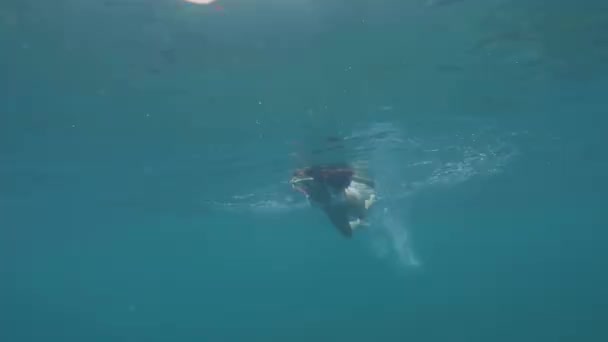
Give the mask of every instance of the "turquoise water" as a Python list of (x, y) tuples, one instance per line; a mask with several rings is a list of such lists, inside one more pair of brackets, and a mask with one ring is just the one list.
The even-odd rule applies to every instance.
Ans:
[[(608, 68), (608, 6), (601, 1), (479, 0), (345, 0), (222, 1), (203, 7), (173, 0), (62, 0), (58, 1), (2, 0), (0, 8), (0, 341), (606, 341), (608, 309), (605, 196), (607, 189), (606, 127)], [(347, 241), (287, 183), (294, 169), (318, 163), (346, 161), (364, 167), (377, 182), (380, 199), (366, 228)]]

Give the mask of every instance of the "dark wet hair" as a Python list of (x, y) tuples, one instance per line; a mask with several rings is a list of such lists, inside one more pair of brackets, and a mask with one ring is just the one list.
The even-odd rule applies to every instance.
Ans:
[(318, 165), (294, 171), (294, 175), (299, 176), (304, 176), (313, 178), (317, 182), (323, 183), (325, 185), (333, 188), (337, 190), (342, 190), (349, 186), (350, 183), (354, 174), (354, 170), (349, 166), (345, 164), (331, 164), (329, 165)]

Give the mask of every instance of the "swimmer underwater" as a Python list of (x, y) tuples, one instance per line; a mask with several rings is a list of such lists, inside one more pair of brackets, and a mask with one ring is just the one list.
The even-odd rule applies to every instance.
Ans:
[(350, 238), (357, 227), (368, 225), (365, 221), (369, 210), (376, 200), (375, 186), (373, 181), (360, 175), (351, 167), (347, 165), (339, 164), (337, 165), (319, 165), (296, 170), (291, 179), (290, 183), (294, 189), (304, 194), (312, 206), (318, 207), (323, 210), (333, 224), (344, 237)]

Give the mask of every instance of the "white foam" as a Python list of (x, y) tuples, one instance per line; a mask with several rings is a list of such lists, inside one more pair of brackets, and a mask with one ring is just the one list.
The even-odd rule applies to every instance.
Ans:
[(380, 139), (362, 140), (367, 150), (371, 152), (368, 165), (375, 181), (379, 198), (372, 216), (369, 231), (369, 244), (377, 257), (394, 259), (401, 265), (407, 267), (418, 267), (422, 264), (420, 259), (416, 254), (408, 221), (410, 204), (415, 195), (431, 187), (449, 186), (465, 182), (477, 175), (487, 175), (499, 172), (506, 163), (515, 154), (515, 150), (500, 140), (478, 143), (479, 135), (471, 134), (471, 141), (465, 141), (457, 135), (449, 139), (442, 139), (439, 144), (431, 138), (421, 138), (411, 137), (404, 139), (398, 129), (389, 123), (374, 124), (362, 132), (357, 132), (354, 136), (377, 136), (381, 132)]

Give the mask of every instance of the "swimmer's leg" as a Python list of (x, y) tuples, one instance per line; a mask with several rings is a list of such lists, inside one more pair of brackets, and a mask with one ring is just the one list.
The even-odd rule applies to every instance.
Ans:
[(355, 220), (350, 222), (352, 230), (362, 226), (369, 226), (369, 223), (364, 219), (368, 216), (368, 212), (373, 204), (376, 202), (376, 196), (373, 192), (372, 194), (370, 194), (369, 198), (363, 201), (363, 205), (364, 209), (360, 212), (360, 217)]
[(335, 206), (333, 207), (326, 207), (324, 211), (327, 215), (332, 223), (340, 232), (343, 236), (348, 238), (352, 237), (352, 233), (353, 229), (349, 221), (347, 212), (345, 208), (340, 206)]

